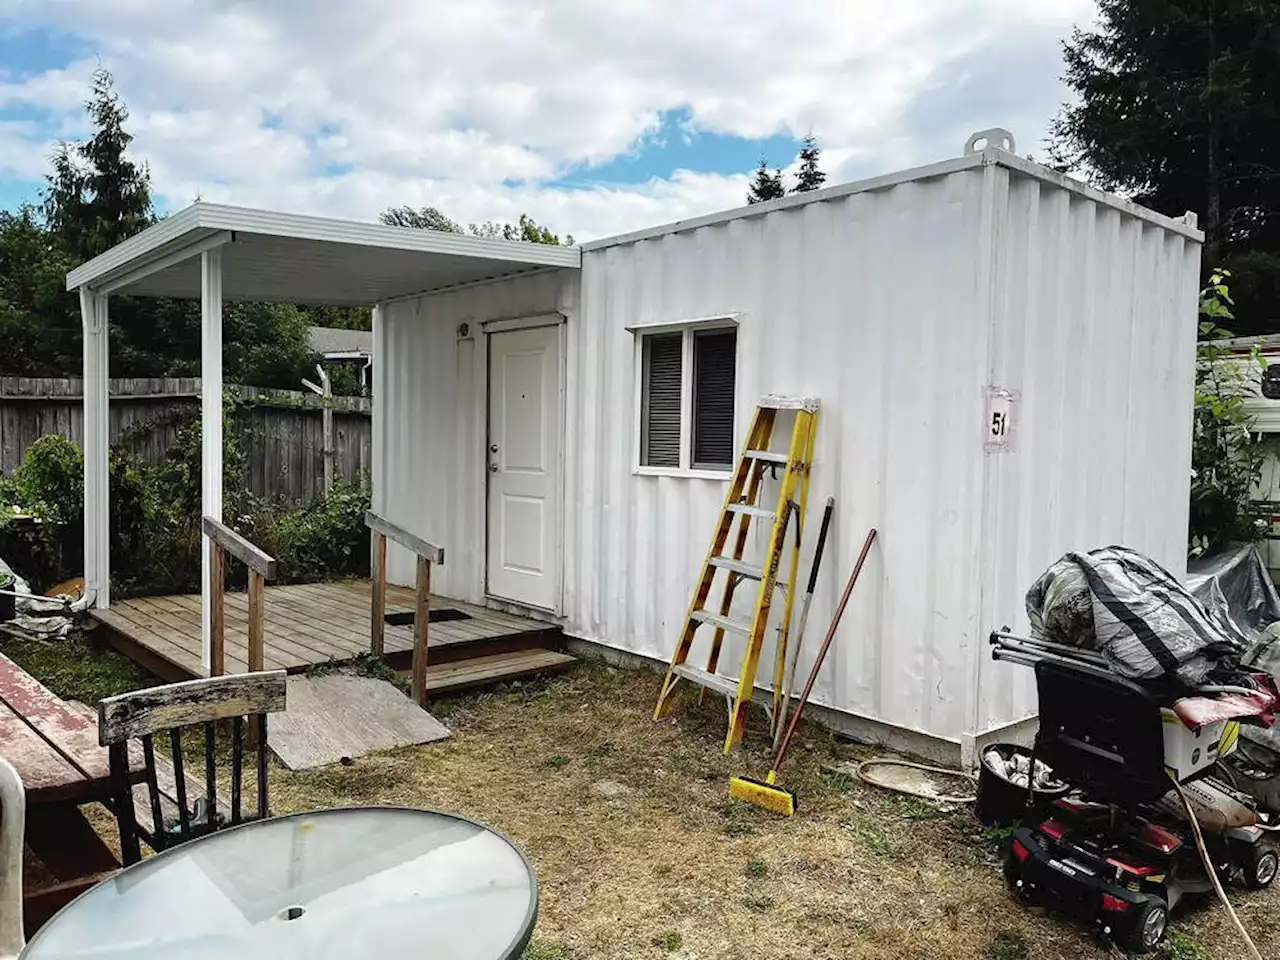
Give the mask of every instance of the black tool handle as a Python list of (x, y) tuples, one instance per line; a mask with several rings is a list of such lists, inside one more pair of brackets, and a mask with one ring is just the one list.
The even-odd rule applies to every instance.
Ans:
[(806, 592), (812, 594), (815, 590), (822, 555), (834, 509), (835, 497), (828, 497), (826, 503), (807, 585)]

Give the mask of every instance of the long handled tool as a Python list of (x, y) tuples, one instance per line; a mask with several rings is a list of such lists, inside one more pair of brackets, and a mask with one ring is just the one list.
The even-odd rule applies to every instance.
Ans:
[(787, 816), (793, 816), (797, 804), (793, 794), (776, 786), (778, 772), (828, 651), (833, 641), (844, 611), (877, 533), (873, 527), (867, 535), (856, 563), (838, 605), (796, 707), (777, 750), (773, 754), (770, 770), (764, 783), (744, 776), (733, 778), (730, 783), (730, 796)]
[(791, 695), (800, 650), (806, 628), (808, 614), (815, 589), (821, 561), (835, 503), (834, 497), (828, 497), (826, 503), (805, 592), (802, 602), (799, 622), (784, 674), (784, 694), (775, 724), (775, 733), (772, 750), (776, 751), (781, 739), (790, 707)]

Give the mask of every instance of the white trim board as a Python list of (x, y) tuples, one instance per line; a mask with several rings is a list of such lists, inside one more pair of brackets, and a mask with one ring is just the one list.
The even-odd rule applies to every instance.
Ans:
[(512, 331), (565, 324), (567, 317), (558, 311), (550, 313), (530, 316), (521, 316), (506, 318), (497, 318), (481, 321), (479, 325), (484, 334), (493, 334)]

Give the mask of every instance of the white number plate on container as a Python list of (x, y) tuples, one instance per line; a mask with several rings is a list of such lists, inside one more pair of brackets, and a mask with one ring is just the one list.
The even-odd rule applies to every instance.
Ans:
[(1017, 416), (1020, 396), (1018, 391), (989, 386), (985, 390), (986, 398), (984, 425), (984, 450), (988, 452), (1016, 452), (1018, 427)]

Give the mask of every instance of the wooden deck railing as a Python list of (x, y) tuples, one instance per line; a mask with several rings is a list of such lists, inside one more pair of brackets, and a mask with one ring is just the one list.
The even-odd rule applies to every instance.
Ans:
[(431, 565), (444, 563), (444, 549), (430, 543), (379, 516), (372, 511), (367, 511), (365, 521), (371, 532), (371, 563), (372, 595), (370, 652), (375, 658), (384, 656), (384, 641), (386, 590), (386, 546), (388, 538), (415, 553), (417, 557), (416, 592), (414, 611), (414, 644), (412, 662), (412, 698), (425, 708), (427, 697), (426, 675), (428, 652)]
[(274, 579), (276, 571), (275, 560), (237, 533), (209, 515), (202, 518), (202, 530), (214, 544), (209, 576), (211, 612), (210, 676), (219, 676), (225, 673), (225, 633), (224, 606), (226, 554), (230, 554), (246, 564), (249, 569), (248, 594), (248, 639), (247, 644), (248, 672), (263, 671), (265, 656), (264, 625), (265, 579)]

